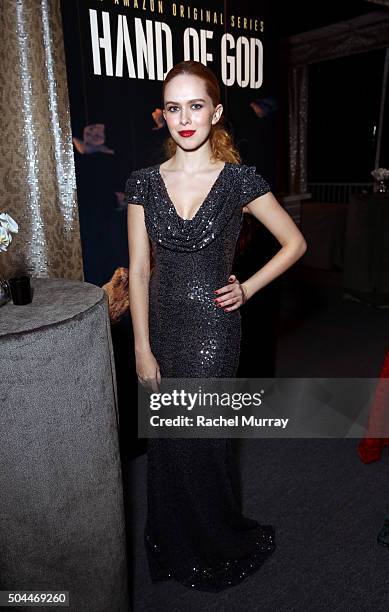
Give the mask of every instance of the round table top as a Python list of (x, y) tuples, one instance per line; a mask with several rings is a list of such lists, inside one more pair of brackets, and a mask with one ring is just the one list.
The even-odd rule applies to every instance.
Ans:
[(70, 280), (62, 278), (39, 278), (31, 277), (31, 283), (33, 298), (31, 304), (21, 305), (14, 305), (12, 299), (0, 307), (0, 336), (31, 331), (43, 327), (55, 325), (70, 319), (84, 312), (105, 299), (105, 293), (103, 289), (95, 285), (86, 282)]

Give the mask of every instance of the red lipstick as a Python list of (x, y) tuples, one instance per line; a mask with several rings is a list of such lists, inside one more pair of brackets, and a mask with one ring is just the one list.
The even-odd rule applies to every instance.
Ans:
[(192, 136), (195, 132), (195, 130), (186, 130), (182, 131), (179, 131), (180, 136), (184, 137), (188, 137)]

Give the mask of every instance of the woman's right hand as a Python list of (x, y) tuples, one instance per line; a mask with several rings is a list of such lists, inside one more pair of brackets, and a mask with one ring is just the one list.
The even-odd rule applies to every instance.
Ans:
[(159, 392), (159, 387), (161, 380), (159, 365), (150, 348), (145, 350), (135, 351), (136, 361), (136, 371), (139, 383), (146, 388), (150, 389), (154, 392)]

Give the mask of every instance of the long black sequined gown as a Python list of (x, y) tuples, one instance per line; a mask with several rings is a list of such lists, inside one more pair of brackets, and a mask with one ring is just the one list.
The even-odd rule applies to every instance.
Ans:
[[(149, 285), (149, 327), (151, 348), (159, 364), (162, 377), (179, 378), (235, 377), (238, 368), (241, 334), (241, 317), (239, 309), (227, 313), (213, 302), (215, 289), (227, 285), (237, 241), (243, 219), (242, 206), (271, 190), (268, 184), (256, 171), (255, 166), (226, 163), (193, 219), (185, 220), (178, 215), (168, 193), (158, 165), (133, 171), (126, 183), (127, 204), (143, 205), (147, 231), (151, 242), (155, 262)], [(173, 578), (191, 589), (218, 591), (236, 584), (258, 569), (274, 550), (274, 530), (242, 515), (238, 496), (231, 475), (232, 458), (231, 439), (150, 439), (148, 443), (147, 464), (148, 509), (144, 535), (152, 582)]]

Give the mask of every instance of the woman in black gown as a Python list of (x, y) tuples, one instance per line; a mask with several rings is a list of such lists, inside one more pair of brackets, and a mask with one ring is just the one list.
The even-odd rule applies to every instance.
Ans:
[[(166, 77), (163, 86), (164, 114), (171, 137), (168, 142), (168, 160), (164, 163), (133, 171), (126, 184), (128, 208), (129, 268), (129, 296), (135, 343), (136, 369), (140, 383), (157, 391), (162, 378), (234, 378), (238, 368), (241, 331), (240, 306), (256, 292), (292, 265), (305, 252), (305, 241), (296, 226), (271, 193), (268, 185), (253, 166), (243, 165), (228, 133), (223, 127), (219, 85), (213, 72), (199, 62), (185, 61), (173, 67)], [(173, 579), (192, 589), (218, 591), (236, 584), (255, 571), (274, 550), (274, 529), (242, 515), (239, 497), (232, 478), (231, 439), (154, 439), (148, 439), (148, 509), (144, 535), (152, 582)], [(276, 237), (283, 247), (263, 268), (242, 284), (230, 273), (235, 249), (243, 218), (243, 212), (254, 214)]]

